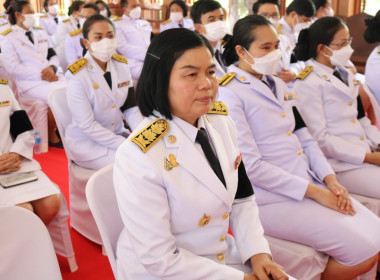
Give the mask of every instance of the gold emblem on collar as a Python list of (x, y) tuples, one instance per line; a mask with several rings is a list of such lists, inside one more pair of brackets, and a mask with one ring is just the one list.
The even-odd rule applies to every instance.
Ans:
[(175, 136), (173, 135), (169, 135), (168, 138), (169, 142), (174, 144), (175, 142), (176, 144), (176, 140), (177, 140)]
[(199, 223), (198, 224), (199, 227), (203, 227), (209, 224), (209, 223), (211, 219), (211, 217), (206, 215), (205, 213), (204, 216), (204, 217), (200, 219)]

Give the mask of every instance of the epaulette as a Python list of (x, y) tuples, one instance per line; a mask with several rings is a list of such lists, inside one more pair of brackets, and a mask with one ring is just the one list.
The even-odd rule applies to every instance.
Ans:
[(379, 49), (377, 53), (380, 54), (380, 50)]
[(8, 85), (6, 84), (8, 84), (8, 81), (4, 79), (0, 79), (0, 84)]
[(74, 75), (78, 72), (83, 68), (85, 67), (88, 62), (86, 58), (81, 58), (79, 59), (69, 66), (66, 68), (71, 71), (70, 72)]
[(47, 14), (44, 14), (39, 17), (41, 18), (47, 18), (48, 17)]
[(0, 24), (0, 26), (3, 26), (10, 23), (6, 22), (3, 22), (5, 23)]
[(172, 21), (169, 19), (161, 23), (162, 25), (166, 25), (170, 23)]
[(1, 35), (5, 36), (5, 35), (9, 34), (12, 30), (12, 28), (10, 28), (6, 30), (1, 33)]
[[(123, 18), (116, 16), (114, 16), (113, 19), (114, 22), (117, 21), (121, 20)], [(111, 17), (112, 17), (112, 16), (111, 15)]]
[(33, 29), (42, 30), (43, 30), (43, 28), (39, 26), (33, 26)]
[(228, 73), (221, 78), (219, 80), (219, 85), (224, 86), (228, 84), (236, 75), (236, 73), (235, 72), (232, 72)]
[(209, 114), (215, 114), (228, 115), (228, 110), (226, 106), (223, 102), (219, 101), (215, 101), (212, 107), (208, 113)]
[(304, 68), (296, 77), (296, 79), (300, 79), (302, 80), (306, 78), (312, 71), (313, 70), (313, 66), (308, 66)]
[(58, 13), (58, 15), (62, 15), (60, 16), (65, 15), (67, 14), (62, 10), (61, 9)]
[(163, 119), (157, 119), (153, 121), (133, 137), (132, 136), (131, 141), (138, 145), (144, 153), (150, 149), (169, 129), (169, 125), (167, 121)]
[(64, 19), (62, 22), (66, 23), (70, 21), (70, 18), (66, 18), (68, 19)]
[(116, 54), (112, 55), (112, 57), (113, 59), (123, 63), (128, 64), (128, 62), (126, 58), (126, 57), (123, 56), (118, 54)]
[(69, 32), (69, 35), (72, 37), (77, 35), (81, 33), (82, 33), (82, 29), (80, 28), (77, 29), (73, 31)]
[(6, 18), (5, 15), (0, 15), (0, 18), (4, 18), (5, 19)]
[(276, 30), (278, 34), (282, 34), (283, 35), (284, 34), (282, 30), (281, 30), (283, 26), (284, 25), (280, 23), (277, 28)]

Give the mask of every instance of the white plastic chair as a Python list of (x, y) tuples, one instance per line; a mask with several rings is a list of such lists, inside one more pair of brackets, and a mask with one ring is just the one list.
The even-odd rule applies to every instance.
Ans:
[[(96, 171), (82, 167), (81, 167), (74, 163), (70, 157), (70, 153), (66, 150), (66, 155), (68, 159), (69, 181), (70, 220), (71, 226), (81, 234), (90, 240), (98, 244), (102, 244), (100, 234), (87, 203), (85, 192), (86, 185), (88, 180)], [(64, 147), (65, 145), (65, 129), (71, 122), (71, 113), (68, 107), (66, 97), (66, 88), (62, 88), (54, 91), (49, 94), (49, 104), (55, 118), (58, 130), (59, 130)]]
[(363, 83), (363, 88), (370, 99), (372, 106), (374, 110), (375, 115), (377, 124), (380, 125), (380, 105), (377, 100), (376, 98), (366, 83)]
[(42, 221), (32, 212), (23, 208), (16, 206), (0, 206), (0, 219), (1, 223), (0, 232), (0, 279), (15, 280), (23, 279), (36, 280), (62, 280), (60, 270), (54, 248), (48, 232)]
[(123, 227), (123, 224), (118, 207), (113, 183), (113, 163), (97, 171), (88, 181), (86, 189), (86, 195), (90, 208), (100, 232), (105, 250), (107, 254), (115, 278), (117, 278), (116, 257), (116, 250), (118, 238)]

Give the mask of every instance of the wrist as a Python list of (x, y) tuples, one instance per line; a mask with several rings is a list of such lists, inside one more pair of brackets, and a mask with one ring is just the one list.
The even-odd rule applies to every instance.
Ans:
[(323, 181), (328, 187), (329, 185), (337, 183), (337, 179), (335, 175), (334, 174), (330, 174), (326, 176)]
[(310, 198), (315, 200), (315, 199), (318, 195), (317, 196), (319, 189), (320, 188), (315, 185), (310, 183), (307, 188), (305, 194), (306, 197)]
[(53, 69), (54, 73), (55, 75), (58, 69), (57, 66), (53, 65), (51, 65), (49, 66)]
[(365, 154), (364, 163), (372, 163), (373, 159), (373, 153), (367, 153)]

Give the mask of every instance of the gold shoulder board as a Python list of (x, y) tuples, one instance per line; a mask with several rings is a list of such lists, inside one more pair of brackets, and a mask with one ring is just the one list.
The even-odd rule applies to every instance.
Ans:
[(3, 26), (9, 23), (7, 22), (3, 22), (5, 23), (0, 24), (0, 26)]
[(72, 37), (77, 35), (81, 33), (82, 33), (82, 29), (80, 28), (78, 29), (77, 29), (73, 31), (69, 32), (69, 35)]
[(166, 25), (172, 21), (169, 19), (161, 23), (162, 25)]
[(169, 125), (167, 121), (163, 119), (158, 119), (153, 121), (148, 125), (132, 138), (131, 137), (131, 141), (138, 145), (144, 153), (150, 149), (169, 129)]
[(6, 84), (8, 84), (8, 81), (4, 79), (0, 79), (0, 84), (8, 85)]
[(296, 77), (296, 79), (300, 79), (302, 80), (306, 78), (312, 71), (313, 70), (313, 66), (308, 66), (304, 68)]
[(43, 28), (39, 26), (34, 26), (33, 29), (42, 30), (43, 30)]
[[(117, 21), (121, 20), (123, 18), (116, 16), (114, 16), (113, 19), (114, 22)], [(111, 15), (111, 17), (112, 17), (112, 16)]]
[(81, 58), (79, 59), (69, 66), (66, 68), (71, 71), (70, 72), (74, 75), (78, 72), (83, 68), (85, 67), (88, 62), (86, 58)]
[(58, 15), (62, 15), (60, 16), (65, 15), (65, 12), (62, 10), (60, 10), (58, 13)]
[(223, 102), (219, 101), (215, 101), (212, 107), (208, 113), (209, 114), (215, 114), (228, 115), (228, 110), (226, 106)]
[(62, 22), (66, 23), (70, 21), (70, 18), (66, 18), (68, 19), (64, 19)]
[(39, 17), (41, 18), (45, 18), (49, 17), (45, 14), (44, 14)]
[(284, 34), (281, 29), (283, 28), (283, 24), (280, 23), (277, 28), (276, 30), (278, 34)]
[(380, 54), (380, 50), (376, 53)]
[(1, 35), (5, 36), (5, 35), (9, 34), (12, 30), (12, 28), (10, 28), (6, 30), (1, 33)]
[(113, 59), (123, 63), (128, 64), (128, 62), (126, 58), (126, 57), (123, 56), (118, 54), (116, 54), (112, 55), (112, 57)]
[(219, 85), (224, 86), (228, 84), (236, 75), (236, 73), (235, 72), (232, 72), (228, 73), (221, 78), (219, 80)]

